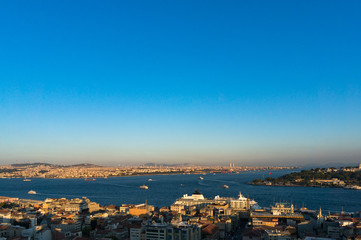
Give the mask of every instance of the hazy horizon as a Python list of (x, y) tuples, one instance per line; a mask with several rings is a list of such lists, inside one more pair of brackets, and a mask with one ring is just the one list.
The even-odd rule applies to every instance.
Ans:
[(354, 0), (345, 2), (335, 1), (271, 1), (261, 0), (248, 2), (190, 1), (175, 2), (125, 1), (68, 1), (54, 2), (4, 1), (0, 3), (0, 17), (2, 34), (0, 45), (0, 165), (29, 162), (42, 162), (68, 164), (85, 162), (102, 165), (135, 165), (149, 162), (172, 164), (187, 162), (207, 165), (226, 165), (230, 162), (240, 165), (323, 166), (341, 163), (345, 166), (361, 162), (361, 33), (358, 29), (361, 23), (361, 2)]
[(214, 162), (210, 164), (204, 163), (186, 163), (188, 162), (180, 163), (170, 163), (157, 162), (159, 163), (153, 162), (122, 162), (117, 164), (116, 162), (105, 162), (95, 161), (94, 163), (85, 161), (81, 162), (46, 162), (48, 161), (38, 162), (35, 161), (33, 162), (30, 161), (26, 162), (13, 161), (6, 164), (1, 164), (4, 166), (11, 165), (42, 164), (51, 164), (56, 165), (63, 166), (84, 165), (89, 164), (102, 167), (132, 167), (151, 166), (152, 164), (156, 166), (198, 166), (221, 167), (227, 167), (231, 164), (234, 164), (235, 167), (295, 167), (303, 169), (318, 168), (324, 168), (337, 167), (335, 168), (344, 167), (359, 167), (360, 162), (349, 163), (337, 162), (329, 162), (321, 164), (315, 163), (310, 163), (306, 164), (301, 162), (301, 164), (282, 162), (279, 164), (267, 162), (261, 163), (254, 162), (250, 164), (243, 164), (239, 162), (232, 162), (226, 163), (221, 161), (219, 162)]

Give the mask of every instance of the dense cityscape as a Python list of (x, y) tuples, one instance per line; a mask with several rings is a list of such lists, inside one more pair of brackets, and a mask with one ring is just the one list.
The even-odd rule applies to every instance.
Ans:
[[(168, 206), (155, 206), (145, 202), (103, 205), (93, 201), (88, 197), (70, 198), (62, 197), (54, 198), (48, 197), (42, 200), (26, 199), (4, 196), (0, 196), (0, 240), (10, 239), (29, 240), (79, 240), (83, 239), (136, 240), (234, 240), (238, 239), (251, 240), (295, 240), (299, 239), (312, 240), (361, 240), (361, 211), (349, 212), (322, 209), (322, 205), (317, 209), (307, 209), (307, 202), (298, 207), (290, 201), (274, 201), (262, 206), (250, 196), (246, 197), (240, 192), (238, 196), (206, 196), (195, 188), (194, 193), (180, 193), (179, 199), (172, 199), (173, 203)], [(6, 166), (1, 166), (0, 171), (4, 181), (11, 180), (5, 178), (23, 178), (24, 184), (34, 178), (79, 178), (88, 181), (95, 181), (100, 178), (104, 178), (120, 176), (132, 176), (172, 174), (197, 174), (198, 181), (203, 182), (213, 176), (236, 176), (246, 171), (262, 171), (271, 174), (270, 170), (296, 170), (276, 178), (267, 177), (263, 180), (255, 179), (251, 184), (270, 186), (293, 186), (293, 181), (289, 184), (277, 182), (277, 179), (296, 179), (312, 177), (311, 181), (324, 181), (323, 186), (334, 186), (336, 181), (329, 173), (337, 174), (350, 173), (358, 174), (361, 170), (360, 165), (355, 167), (330, 168), (305, 170), (301, 171), (292, 167), (238, 167), (231, 163), (227, 167), (193, 166), (171, 166), (143, 165), (135, 167), (102, 167), (89, 164), (82, 164), (67, 166), (35, 163), (31, 164), (17, 164)], [(29, 198), (39, 193), (31, 189), (28, 193)], [(138, 187), (143, 191), (148, 191), (148, 185), (144, 184)], [(230, 186), (224, 184), (222, 188), (226, 189)], [(331, 180), (319, 180), (331, 177)], [(154, 180), (147, 177), (149, 182)]]
[(103, 206), (85, 197), (73, 199), (59, 198), (47, 198), (42, 201), (7, 197), (0, 197), (0, 240), (6, 239), (67, 240), (95, 239), (154, 240), (199, 240), (203, 239), (222, 240), (240, 239), (249, 240), (292, 240), (303, 239), (310, 240), (314, 239), (325, 240), (344, 239), (361, 240), (361, 211), (352, 213), (323, 211), (321, 207), (315, 210), (306, 209), (305, 205), (297, 209), (292, 203), (284, 202), (278, 202), (270, 203), (270, 207), (260, 206), (253, 199), (245, 197), (240, 193), (237, 197), (229, 197), (215, 196), (209, 199), (196, 190), (191, 195), (185, 194), (169, 206), (155, 207), (146, 203), (140, 204), (124, 204), (120, 206), (110, 205)]
[(246, 171), (269, 170), (296, 169), (296, 167), (280, 167), (276, 166), (272, 167), (245, 167), (237, 166), (233, 163), (230, 163), (229, 166), (199, 166), (195, 165), (177, 166), (165, 166), (154, 164), (150, 166), (145, 165), (124, 167), (105, 167), (88, 164), (81, 164), (69, 166), (63, 166), (39, 163), (34, 163), (32, 164), (17, 164), (0, 166), (0, 178), (77, 178), (82, 178), (86, 179), (101, 178), (128, 176), (166, 174), (195, 174), (218, 173), (234, 173)]

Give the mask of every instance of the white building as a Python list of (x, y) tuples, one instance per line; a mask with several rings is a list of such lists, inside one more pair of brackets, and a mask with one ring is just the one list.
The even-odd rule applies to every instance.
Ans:
[(285, 203), (276, 203), (275, 206), (271, 206), (271, 211), (273, 215), (290, 214), (294, 214), (294, 208), (293, 204)]

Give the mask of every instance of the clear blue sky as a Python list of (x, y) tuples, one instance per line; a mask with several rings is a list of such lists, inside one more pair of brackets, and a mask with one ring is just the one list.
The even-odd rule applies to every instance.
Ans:
[(120, 1), (0, 1), (0, 164), (41, 161), (63, 163), (87, 162), (110, 165), (152, 162), (161, 163), (179, 163), (184, 162), (218, 164), (233, 162), (244, 165), (266, 165), (353, 163), (361, 162), (361, 1), (300, 1)]

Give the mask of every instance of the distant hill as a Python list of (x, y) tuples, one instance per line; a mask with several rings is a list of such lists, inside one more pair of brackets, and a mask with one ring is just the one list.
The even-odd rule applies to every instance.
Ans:
[(88, 163), (84, 163), (82, 164), (69, 165), (66, 167), (81, 167), (90, 168), (97, 167), (101, 167), (103, 166)]
[(87, 163), (80, 164), (68, 165), (61, 165), (57, 164), (43, 163), (35, 162), (37, 163), (27, 163), (15, 164), (11, 164), (12, 167), (34, 167), (42, 165), (44, 166), (57, 167), (82, 167), (86, 168), (99, 167), (103, 167), (98, 165)]
[(27, 163), (15, 164), (11, 164), (12, 167), (29, 167), (29, 166), (33, 167), (42, 165), (45, 166), (60, 166), (58, 165), (46, 163), (41, 163), (37, 162), (35, 163)]

